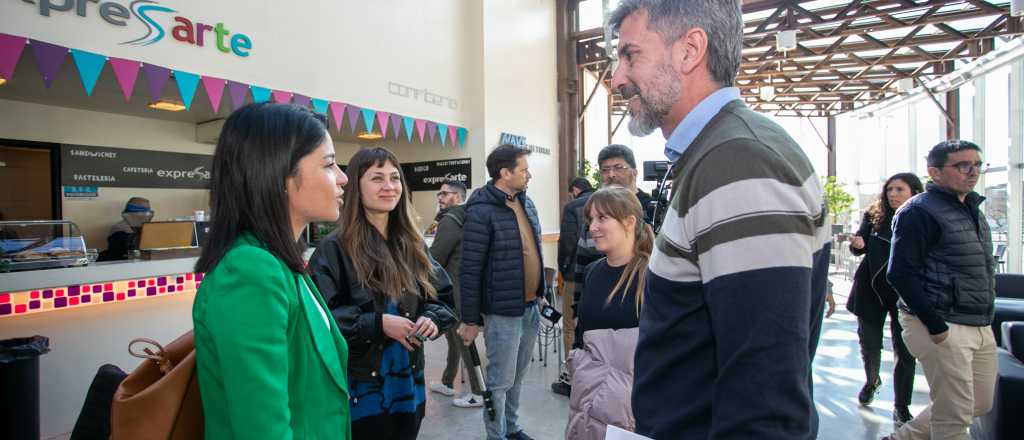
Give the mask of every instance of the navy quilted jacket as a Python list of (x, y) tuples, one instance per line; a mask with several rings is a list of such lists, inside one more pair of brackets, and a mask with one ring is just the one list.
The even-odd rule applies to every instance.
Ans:
[[(521, 316), (525, 311), (524, 294), (524, 263), (520, 233), (514, 211), (506, 205), (506, 194), (495, 186), (492, 180), (474, 193), (466, 204), (466, 214), (462, 246), (462, 259), (459, 277), (461, 305), (461, 320), (466, 323), (483, 325), (482, 314), (492, 314), (506, 316)], [(516, 194), (527, 213), (537, 247), (541, 247), (540, 226), (536, 209), (532, 201), (524, 192)], [(543, 296), (545, 279), (542, 278), (537, 296)], [(541, 268), (537, 269), (543, 273), (543, 260), (539, 255)]]

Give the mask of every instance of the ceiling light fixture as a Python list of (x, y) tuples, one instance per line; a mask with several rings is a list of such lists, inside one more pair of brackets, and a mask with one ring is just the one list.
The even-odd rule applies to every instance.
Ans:
[(382, 134), (375, 132), (370, 132), (362, 131), (356, 136), (360, 139), (365, 140), (377, 140), (383, 138)]
[(185, 110), (186, 108), (182, 103), (168, 100), (158, 100), (147, 105), (149, 108), (166, 111), (177, 112)]

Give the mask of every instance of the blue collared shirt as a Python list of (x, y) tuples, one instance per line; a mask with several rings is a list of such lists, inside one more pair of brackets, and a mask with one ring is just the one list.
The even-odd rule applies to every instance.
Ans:
[(724, 87), (707, 96), (692, 110), (686, 116), (674, 130), (666, 142), (665, 155), (670, 161), (675, 162), (685, 152), (711, 119), (728, 103), (733, 100), (740, 99), (740, 90), (736, 87)]

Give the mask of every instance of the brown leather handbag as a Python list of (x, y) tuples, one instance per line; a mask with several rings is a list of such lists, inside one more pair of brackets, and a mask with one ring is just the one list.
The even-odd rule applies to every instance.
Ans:
[[(129, 375), (118, 387), (113, 399), (111, 413), (111, 440), (190, 440), (203, 438), (204, 422), (196, 368), (193, 331), (189, 331), (166, 346), (162, 346), (152, 339), (140, 338), (133, 339), (129, 345), (129, 352), (134, 356), (147, 359)], [(148, 345), (140, 352), (132, 350), (142, 345)]]

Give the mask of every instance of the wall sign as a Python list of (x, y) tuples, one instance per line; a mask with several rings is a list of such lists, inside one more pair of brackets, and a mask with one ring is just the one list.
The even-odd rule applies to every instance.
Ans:
[(64, 197), (71, 199), (89, 199), (98, 197), (99, 189), (95, 186), (64, 186)]
[(508, 144), (527, 149), (532, 152), (541, 154), (550, 155), (551, 151), (550, 149), (526, 143), (526, 137), (509, 133), (501, 132), (499, 142), (501, 144)]
[(36, 4), (39, 15), (46, 17), (59, 13), (74, 14), (80, 17), (101, 20), (112, 26), (123, 27), (134, 33), (137, 37), (120, 43), (141, 46), (147, 46), (161, 41), (167, 33), (166, 28), (171, 28), (170, 33), (174, 41), (201, 47), (214, 45), (219, 52), (248, 58), (253, 47), (251, 38), (244, 34), (230, 31), (222, 21), (212, 25), (179, 15), (177, 11), (154, 0), (131, 1), (129, 6), (113, 0), (104, 1), (94, 0), (23, 0), (23, 3)]
[(448, 96), (444, 96), (431, 92), (425, 88), (422, 89), (389, 81), (388, 84), (388, 90), (389, 94), (424, 102), (437, 106), (445, 106), (451, 109), (458, 109), (458, 101), (454, 98)]
[(465, 184), (467, 188), (471, 188), (471, 158), (466, 158), (436, 161), (408, 163), (402, 164), (402, 169), (411, 191), (431, 191), (438, 190), (447, 180), (457, 180)]
[(64, 186), (158, 188), (182, 188), (205, 189), (209, 187), (212, 165), (212, 155), (165, 152), (159, 151), (113, 148), (63, 144), (61, 148), (61, 181)]

